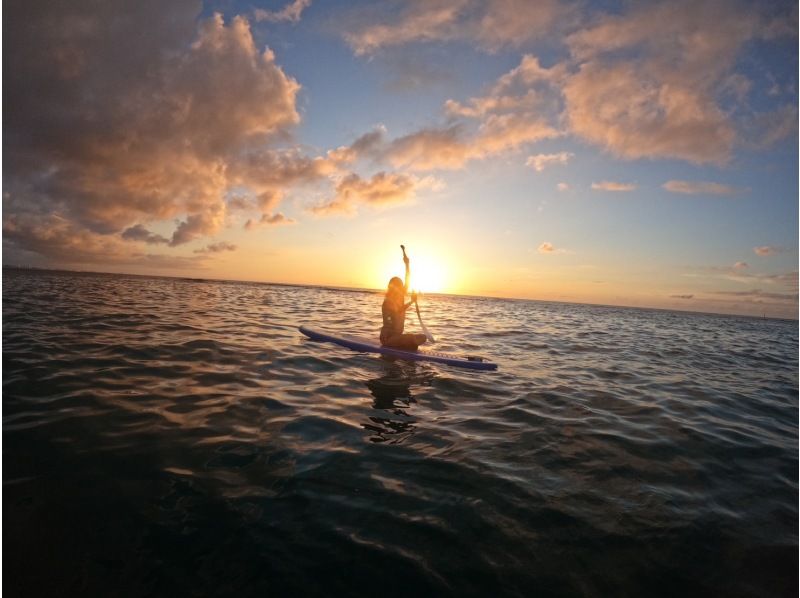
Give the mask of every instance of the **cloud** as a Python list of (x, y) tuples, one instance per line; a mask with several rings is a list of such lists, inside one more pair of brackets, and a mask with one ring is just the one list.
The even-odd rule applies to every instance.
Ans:
[(591, 189), (596, 190), (614, 192), (629, 192), (635, 190), (637, 186), (631, 183), (626, 183), (606, 181), (603, 181), (598, 183), (591, 183)]
[(482, 158), (517, 148), (525, 144), (559, 136), (559, 132), (535, 112), (516, 112), (518, 113), (495, 114), (488, 116), (480, 126), (478, 135), (474, 138), (471, 149), (474, 157)]
[(694, 294), (679, 294), (675, 295), (670, 295), (670, 298), (673, 298), (685, 300), (690, 300), (694, 298)]
[(72, 266), (130, 266), (147, 268), (172, 268), (195, 269), (204, 267), (207, 256), (188, 257), (159, 254), (144, 254), (138, 251), (131, 251), (129, 243), (116, 236), (102, 234), (77, 226), (69, 220), (57, 214), (51, 214), (43, 217), (37, 215), (4, 213), (3, 238), (5, 258), (11, 261), (27, 259), (32, 253), (56, 263)]
[(774, 255), (788, 251), (786, 248), (779, 246), (774, 246), (766, 245), (764, 246), (759, 246), (752, 248), (755, 254), (761, 257), (765, 257)]
[(712, 96), (688, 81), (667, 81), (668, 77), (629, 63), (589, 62), (581, 66), (577, 74), (569, 78), (563, 89), (566, 102), (566, 116), (571, 132), (608, 150), (619, 157), (630, 159), (647, 158), (675, 158), (700, 164), (707, 163), (723, 164), (728, 161), (735, 139), (735, 131), (724, 111), (715, 103)]
[(397, 167), (405, 167), (422, 171), (440, 168), (449, 169), (459, 169), (473, 156), (473, 152), (467, 140), (462, 127), (457, 124), (443, 129), (424, 129), (415, 133), (401, 137), (392, 141), (389, 145), (384, 154), (391, 164)]
[[(257, 194), (271, 186), (291, 184), (331, 172), (331, 164), (264, 150), (271, 144), (284, 139), (300, 119), (295, 104), (300, 85), (278, 66), (271, 50), (257, 50), (247, 20), (237, 16), (226, 23), (220, 15), (198, 20), (200, 6), (194, 2), (93, 3), (82, 0), (67, 3), (44, 1), (6, 6), (6, 19), (26, 25), (7, 32), (7, 42), (21, 49), (4, 58), (6, 90), (4, 97), (4, 187), (11, 195), (3, 211), (25, 216), (28, 231), (37, 231), (37, 236), (14, 234), (13, 243), (18, 250), (46, 250), (44, 227), (54, 225), (51, 214), (57, 214), (70, 225), (58, 229), (85, 239), (114, 234), (122, 242), (163, 243), (163, 237), (149, 236), (140, 223), (178, 221), (168, 243), (174, 247), (199, 237), (216, 234), (226, 222), (226, 192), (235, 185), (251, 185)], [(77, 250), (64, 234), (53, 234), (49, 242), (64, 242), (64, 250)], [(82, 243), (81, 251), (93, 246), (102, 251), (102, 243)], [(64, 252), (50, 251), (52, 259), (66, 259)], [(269, 163), (269, 173), (259, 159)]]
[(297, 223), (294, 219), (287, 217), (282, 212), (278, 212), (273, 214), (265, 213), (261, 215), (260, 219), (256, 220), (248, 219), (244, 226), (245, 230), (254, 230), (266, 226), (290, 225)]
[[(699, 164), (726, 164), (738, 140), (734, 105), (742, 116), (750, 113), (746, 95), (752, 87), (750, 81), (735, 71), (740, 52), (750, 42), (782, 35), (797, 35), (786, 28), (775, 27), (775, 22), (790, 15), (770, 16), (768, 8), (720, 0), (680, 0), (675, 2), (631, 4), (631, 9), (623, 13), (603, 15), (588, 27), (575, 32), (566, 39), (574, 62), (580, 69), (565, 85), (566, 115), (573, 132), (623, 158), (675, 158)], [(788, 112), (775, 116), (775, 135), (785, 135), (792, 115)]]
[(358, 206), (363, 205), (374, 207), (391, 207), (410, 203), (415, 200), (417, 190), (423, 188), (438, 188), (441, 183), (430, 177), (422, 179), (408, 175), (396, 173), (379, 172), (368, 179), (363, 179), (358, 175), (353, 173), (345, 177), (337, 184), (335, 196), (331, 200), (311, 208), (312, 213), (323, 216), (339, 214), (351, 215), (357, 212)]
[(743, 190), (724, 184), (712, 182), (698, 182), (675, 180), (671, 180), (662, 185), (664, 189), (673, 193), (692, 194), (719, 195), (731, 195), (743, 192)]
[[(502, 47), (541, 36), (564, 43), (569, 57), (546, 67), (538, 57), (528, 54), (479, 95), (464, 100), (448, 98), (443, 107), (448, 121), (442, 126), (430, 126), (391, 142), (383, 155), (393, 166), (422, 170), (463, 168), (469, 160), (483, 160), (539, 141), (569, 134), (625, 159), (677, 159), (697, 164), (727, 164), (735, 148), (749, 138), (781, 139), (792, 133), (797, 113), (793, 104), (756, 116), (750, 106), (754, 83), (736, 70), (738, 55), (749, 42), (780, 34), (791, 34), (765, 15), (768, 10), (717, 0), (681, 0), (671, 3), (634, 3), (617, 13), (584, 14), (581, 22), (574, 6), (510, 1), (482, 3), (463, 0), (456, 2), (410, 2), (400, 14), (350, 32), (348, 39), (358, 53), (371, 53), (382, 47), (422, 41), (469, 40), (491, 50), (489, 30), (500, 32), (495, 39)], [(689, 187), (712, 195), (727, 193), (725, 186)], [(557, 38), (553, 23), (570, 28), (569, 34)], [(543, 30), (531, 25), (534, 13), (538, 23), (549, 23)], [(519, 27), (520, 37), (511, 33), (513, 27)]]
[(444, 39), (452, 39), (455, 35), (457, 21), (460, 13), (468, 4), (468, 0), (418, 0), (409, 4), (402, 14), (391, 19), (391, 24), (376, 23), (363, 26), (344, 35), (345, 39), (357, 55), (371, 54), (381, 47), (400, 45), (414, 41), (428, 41)]
[(551, 35), (561, 29), (574, 14), (575, 4), (556, 0), (540, 0), (534, 3), (527, 0), (491, 0), (485, 4), (485, 11), (474, 28), (475, 36), (481, 45), (492, 52), (510, 46), (519, 46), (531, 40)]
[(731, 296), (750, 300), (756, 302), (761, 302), (765, 299), (781, 302), (789, 302), (794, 303), (798, 301), (798, 293), (780, 293), (766, 292), (760, 289), (753, 289), (746, 291), (714, 291), (713, 294)]
[(349, 146), (342, 146), (327, 153), (328, 158), (332, 164), (337, 166), (350, 164), (361, 158), (377, 158), (379, 153), (384, 148), (385, 142), (386, 128), (382, 125), (377, 127), (373, 130), (360, 136)]
[(340, 148), (331, 152), (325, 157), (309, 157), (295, 149), (285, 150), (275, 150), (267, 148), (258, 148), (244, 152), (229, 164), (226, 173), (228, 185), (246, 187), (257, 194), (256, 204), (264, 211), (274, 208), (281, 200), (285, 189), (319, 182), (336, 173), (345, 162), (345, 152), (352, 151), (348, 148)]
[(220, 228), (225, 215), (225, 210), (223, 202), (207, 207), (206, 211), (189, 215), (185, 221), (179, 222), (170, 241), (170, 246), (177, 246), (188, 242), (198, 237), (210, 235), (218, 231)]
[(573, 13), (573, 4), (556, 0), (540, 0), (535, 3), (524, 0), (490, 0), (482, 2), (474, 0), (411, 0), (399, 14), (373, 11), (366, 22), (352, 23), (344, 38), (358, 56), (372, 54), (383, 48), (417, 42), (435, 42), (459, 40), (474, 41), (488, 51), (496, 51), (508, 46), (517, 46), (559, 30), (561, 26)]
[(270, 11), (258, 8), (254, 9), (254, 16), (256, 21), (283, 22), (291, 22), (295, 23), (299, 21), (304, 10), (311, 5), (311, 0), (294, 0), (279, 11)]
[(449, 64), (422, 59), (416, 52), (393, 53), (382, 57), (381, 62), (385, 67), (388, 78), (381, 87), (389, 93), (416, 93), (420, 90), (429, 90), (435, 87), (445, 89), (457, 83), (458, 77)]
[(498, 114), (520, 112), (535, 112), (555, 118), (560, 107), (557, 94), (557, 86), (563, 83), (568, 74), (567, 65), (557, 64), (549, 68), (543, 67), (536, 56), (525, 54), (517, 67), (501, 76), (489, 87), (484, 95), (470, 98), (465, 104), (452, 99), (445, 101), (445, 110), (448, 115), (472, 118), (484, 118), (491, 114)]
[(218, 253), (226, 251), (234, 251), (237, 249), (237, 245), (227, 242), (221, 241), (213, 244), (210, 244), (203, 248), (194, 250), (194, 253)]
[(428, 128), (396, 139), (388, 143), (381, 155), (394, 166), (421, 171), (440, 169), (461, 169), (470, 160), (484, 159), (508, 151), (512, 151), (528, 143), (558, 136), (558, 131), (550, 126), (545, 120), (532, 113), (489, 114), (474, 132), (469, 132), (464, 124), (458, 123), (440, 128)]
[(552, 243), (545, 241), (540, 244), (537, 249), (538, 253), (546, 255), (555, 255), (573, 253), (563, 248), (556, 248)]
[[(755, 41), (772, 41), (781, 36), (796, 36), (796, 9), (767, 7), (722, 0), (680, 0), (673, 2), (627, 4), (619, 11), (605, 13), (588, 8), (579, 14), (576, 3), (548, 1), (497, 0), (480, 3), (468, 0), (423, 2), (418, 0), (407, 3), (398, 14), (376, 9), (365, 22), (350, 28), (346, 38), (357, 54), (371, 54), (381, 48), (413, 42), (465, 40), (491, 51), (540, 39), (564, 44), (569, 57), (545, 69), (534, 55), (524, 55), (519, 65), (498, 79), (484, 94), (464, 101), (449, 99), (444, 108), (450, 118), (475, 119), (485, 128), (493, 128), (490, 120), (514, 122), (505, 129), (505, 142), (494, 150), (489, 138), (461, 137), (441, 166), (460, 168), (467, 160), (488, 158), (498, 152), (567, 132), (624, 159), (677, 159), (697, 164), (727, 164), (738, 145), (752, 144), (762, 147), (796, 132), (796, 98), (764, 113), (753, 112), (751, 97), (759, 92), (753, 81), (737, 70), (742, 50)], [(508, 137), (511, 131), (530, 126), (529, 132), (517, 141)], [(788, 88), (781, 93), (792, 97), (796, 91)], [(440, 130), (451, 132), (452, 121)], [(432, 165), (433, 158), (420, 161)]]
[(141, 241), (150, 244), (168, 244), (169, 240), (162, 236), (148, 231), (142, 224), (138, 224), (131, 227), (122, 232), (121, 236), (123, 239), (135, 241)]
[(749, 272), (749, 265), (744, 262), (737, 262), (732, 266), (713, 266), (701, 268), (704, 276), (711, 275), (715, 277), (736, 282), (741, 284), (779, 286), (792, 289), (797, 289), (798, 285), (798, 271), (771, 274)]
[(526, 161), (526, 165), (531, 167), (538, 172), (543, 171), (547, 166), (554, 165), (559, 165), (564, 166), (575, 155), (569, 152), (561, 152), (553, 154), (539, 154), (530, 156)]
[(742, 124), (740, 136), (747, 146), (757, 149), (767, 148), (784, 139), (797, 136), (798, 126), (798, 110), (796, 104), (786, 104), (774, 110), (755, 114)]

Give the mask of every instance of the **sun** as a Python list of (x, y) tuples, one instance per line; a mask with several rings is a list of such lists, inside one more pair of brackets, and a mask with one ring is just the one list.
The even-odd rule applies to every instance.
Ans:
[(446, 275), (445, 271), (438, 262), (428, 259), (423, 260), (425, 261), (413, 262), (411, 266), (410, 290), (421, 292), (442, 292), (446, 290)]
[[(424, 293), (435, 293), (448, 292), (451, 274), (445, 266), (440, 257), (429, 252), (420, 250), (411, 254), (409, 291), (416, 291)], [(392, 276), (404, 277), (402, 257), (393, 253), (380, 260), (382, 266), (376, 270), (381, 272), (377, 288), (385, 288), (388, 281)]]

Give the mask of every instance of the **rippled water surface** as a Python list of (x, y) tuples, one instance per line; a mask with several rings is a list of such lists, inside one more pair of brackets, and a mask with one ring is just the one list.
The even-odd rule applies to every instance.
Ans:
[(392, 361), (305, 339), (296, 328), (301, 324), (377, 336), (380, 294), (269, 285), (122, 276), (5, 270), (3, 277), (3, 557), (5, 590), (16, 596), (360, 596), (797, 596), (798, 583), (798, 331), (797, 322), (550, 303), (428, 296), (421, 307), (440, 350), (477, 352), (499, 363), (498, 372), (475, 372), (427, 363)]

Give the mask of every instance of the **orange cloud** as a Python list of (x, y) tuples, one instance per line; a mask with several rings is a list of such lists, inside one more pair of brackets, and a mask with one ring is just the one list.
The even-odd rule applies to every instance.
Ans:
[(556, 0), (540, 0), (534, 3), (527, 0), (490, 0), (482, 2), (474, 0), (417, 0), (408, 3), (400, 15), (389, 14), (381, 15), (369, 22), (355, 25), (344, 37), (357, 55), (371, 54), (382, 48), (416, 42), (435, 42), (455, 40), (475, 41), (488, 51), (496, 51), (509, 46), (516, 46), (559, 30), (564, 22), (572, 16), (575, 4)]
[(785, 252), (786, 248), (778, 246), (772, 246), (766, 245), (764, 246), (758, 246), (753, 248), (754, 253), (759, 256), (763, 257), (770, 256)]
[(394, 140), (388, 144), (382, 155), (395, 167), (404, 167), (421, 171), (440, 169), (460, 169), (470, 160), (487, 158), (508, 151), (514, 150), (528, 143), (558, 136), (558, 131), (550, 126), (544, 119), (533, 113), (489, 114), (476, 131), (470, 134), (464, 125), (457, 124), (442, 128), (428, 128)]
[(591, 183), (591, 189), (596, 190), (614, 192), (629, 192), (634, 190), (638, 187), (634, 184), (607, 181), (603, 181), (598, 183)]
[(469, 5), (469, 0), (427, 0), (412, 2), (398, 19), (393, 19), (392, 24), (369, 24), (344, 35), (345, 39), (357, 55), (369, 54), (382, 47), (403, 44), (413, 41), (428, 41), (446, 39), (451, 39), (457, 35), (457, 24), (461, 11)]
[(491, 115), (484, 121), (472, 143), (472, 153), (474, 157), (483, 158), (509, 150), (513, 150), (525, 144), (559, 136), (559, 132), (536, 112), (521, 112), (523, 113), (495, 114)]
[(563, 248), (556, 248), (552, 243), (545, 241), (540, 244), (537, 249), (538, 253), (546, 255), (552, 255), (573, 253)]
[[(426, 168), (461, 168), (467, 160), (487, 158), (500, 151), (568, 132), (625, 159), (670, 158), (701, 164), (727, 164), (737, 144), (767, 145), (796, 132), (797, 110), (793, 103), (763, 114), (753, 113), (748, 100), (754, 83), (734, 69), (741, 49), (754, 40), (797, 34), (784, 15), (767, 16), (768, 10), (717, 0), (681, 0), (669, 3), (635, 3), (621, 13), (600, 13), (581, 20), (572, 3), (493, 0), (485, 3), (412, 1), (402, 13), (380, 23), (360, 27), (346, 36), (357, 53), (370, 53), (382, 47), (418, 41), (467, 39), (491, 50), (543, 36), (551, 38), (568, 26), (569, 34), (560, 36), (569, 52), (569, 59), (545, 69), (535, 56), (524, 55), (519, 65), (498, 79), (483, 95), (464, 102), (450, 98), (444, 106), (447, 116), (478, 120), (484, 135), (463, 134), (454, 139), (450, 124), (436, 133), (431, 128), (406, 137), (398, 150), (402, 155), (413, 145), (419, 155), (409, 162)], [(446, 132), (446, 156), (438, 162), (423, 149), (437, 146)], [(486, 133), (504, 122), (514, 122), (514, 129), (528, 131), (514, 139), (510, 127), (500, 131), (499, 138)]]
[(394, 173), (380, 172), (368, 179), (363, 179), (358, 175), (353, 173), (345, 177), (337, 184), (335, 197), (323, 204), (311, 208), (312, 213), (319, 215), (329, 215), (340, 214), (351, 215), (356, 213), (358, 206), (363, 205), (374, 207), (388, 207), (410, 203), (416, 199), (416, 191), (421, 188), (437, 188), (437, 182), (429, 176), (421, 180), (409, 175)]
[(662, 187), (667, 190), (674, 193), (691, 194), (722, 195), (732, 195), (743, 191), (732, 186), (711, 182), (697, 182), (674, 180), (666, 182)]
[(254, 16), (257, 21), (282, 22), (291, 22), (295, 23), (299, 21), (304, 10), (311, 5), (311, 0), (294, 0), (279, 11), (270, 11), (258, 8), (254, 9)]
[(564, 166), (575, 155), (569, 152), (561, 152), (553, 154), (539, 154), (530, 156), (526, 161), (526, 165), (531, 167), (538, 172), (542, 172), (547, 167), (551, 165), (559, 165)]
[(657, 72), (628, 63), (611, 64), (586, 63), (568, 80), (563, 89), (566, 105), (565, 115), (571, 131), (591, 142), (606, 148), (618, 156), (631, 159), (648, 157), (675, 158), (697, 163), (725, 163), (729, 158), (735, 139), (735, 131), (727, 116), (708, 93), (692, 83), (665, 76), (659, 77)]
[(602, 16), (589, 27), (575, 32), (566, 39), (573, 61), (581, 67), (564, 88), (567, 105), (566, 115), (574, 132), (624, 158), (676, 158), (699, 164), (706, 163), (723, 164), (728, 162), (738, 137), (730, 108), (722, 109), (723, 95), (730, 94), (741, 108), (747, 109), (746, 95), (752, 85), (743, 75), (734, 72), (738, 55), (743, 46), (752, 40), (788, 33), (778, 28), (759, 10), (721, 0), (682, 0), (668, 3), (639, 3), (624, 14)]
[(575, 4), (556, 0), (540, 0), (533, 2), (526, 0), (491, 0), (485, 4), (485, 10), (478, 22), (467, 28), (474, 30), (474, 36), (482, 46), (491, 51), (495, 51), (508, 46), (519, 46), (531, 40), (544, 37), (558, 31), (573, 15)]
[(440, 168), (451, 169), (461, 168), (472, 155), (472, 151), (461, 126), (456, 125), (441, 129), (426, 129), (394, 140), (385, 151), (385, 155), (391, 164), (397, 167), (406, 167), (422, 171)]

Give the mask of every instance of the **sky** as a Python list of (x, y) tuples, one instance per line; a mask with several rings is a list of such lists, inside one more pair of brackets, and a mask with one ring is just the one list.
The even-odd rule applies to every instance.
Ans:
[(606, 2), (544, 0), (234, 1), (9, 0), (3, 3), (3, 264), (12, 265), (383, 289), (391, 275), (402, 275), (401, 243), (411, 256), (412, 286), (424, 291), (797, 318), (798, 298), (798, 15), (796, 2), (717, 0)]

